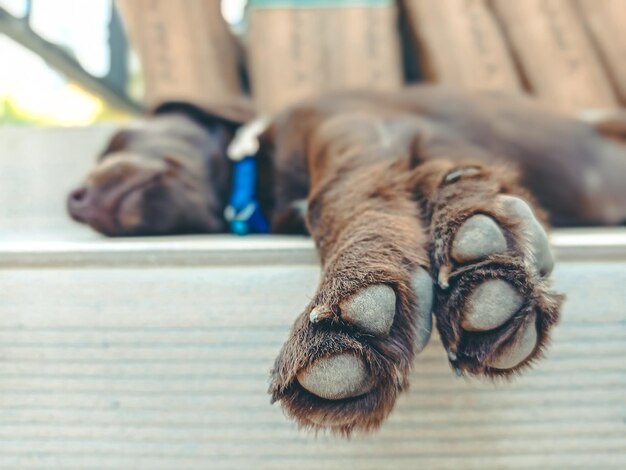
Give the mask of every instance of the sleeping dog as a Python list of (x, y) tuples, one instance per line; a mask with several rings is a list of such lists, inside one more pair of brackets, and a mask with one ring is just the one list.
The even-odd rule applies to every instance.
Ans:
[(562, 297), (551, 291), (549, 277), (554, 263), (546, 232), (549, 223), (560, 225), (620, 224), (626, 220), (626, 150), (623, 120), (602, 118), (591, 124), (551, 114), (529, 99), (500, 93), (463, 94), (439, 87), (420, 86), (393, 93), (344, 93), (304, 102), (276, 116), (262, 132), (245, 165), (226, 157), (236, 135), (255, 113), (242, 104), (201, 109), (182, 103), (165, 104), (145, 124), (116, 133), (82, 187), (69, 194), (68, 207), (72, 217), (109, 236), (265, 231), (264, 219), (273, 233), (309, 233), (315, 241), (323, 270), (317, 292), (297, 320), (274, 364), (270, 394), (300, 425), (343, 433), (377, 428), (390, 412), (398, 394), (407, 388), (412, 360), (429, 341), (433, 314), (451, 366), (459, 374), (494, 377), (518, 373), (538, 359), (558, 318)]

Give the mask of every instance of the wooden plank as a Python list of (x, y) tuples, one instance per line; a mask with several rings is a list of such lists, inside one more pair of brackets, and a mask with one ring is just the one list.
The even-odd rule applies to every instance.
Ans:
[(186, 0), (183, 8), (179, 3), (155, 0), (116, 0), (124, 20), (132, 43), (140, 58), (145, 82), (147, 108), (153, 108), (167, 101), (187, 101), (202, 105), (212, 106), (216, 103), (240, 98), (242, 94), (238, 76), (239, 58), (234, 39), (221, 15), (220, 0)]
[(396, 26), (397, 12), (394, 2), (389, 0), (329, 2), (308, 1), (271, 1), (251, 2), (249, 15), (248, 52), (252, 91), (258, 107), (262, 112), (273, 113), (304, 99), (308, 99), (327, 92), (349, 89), (395, 90), (401, 87), (402, 76), (399, 39)]
[(469, 90), (507, 90), (518, 91), (522, 90), (522, 84), (519, 78), (505, 40), (484, 0), (403, 0), (415, 47), (419, 52), (422, 67), (427, 79), (433, 81)]
[(626, 40), (623, 29), (626, 19), (626, 6), (622, 0), (577, 0), (578, 9), (581, 19), (587, 28), (596, 48), (622, 104), (626, 104), (626, 60)]
[(491, 5), (499, 18), (532, 93), (539, 97), (554, 109), (569, 114), (575, 114), (590, 108), (613, 108), (618, 106), (617, 99), (606, 74), (576, 13), (573, 3), (568, 0), (526, 0), (522, 1), (494, 0)]
[(432, 468), (587, 468), (590, 461), (605, 468), (626, 466), (626, 428), (624, 424), (626, 384), (626, 318), (623, 307), (626, 272), (622, 263), (560, 263), (555, 273), (557, 288), (568, 292), (569, 300), (547, 357), (529, 373), (510, 382), (495, 383), (457, 378), (449, 368), (437, 335), (415, 361), (411, 391), (403, 396), (386, 425), (372, 437), (357, 436), (351, 441), (299, 432), (266, 397), (267, 373), (293, 319), (317, 286), (317, 265), (226, 268), (222, 266), (153, 268), (148, 266), (120, 268), (25, 268), (0, 270), (0, 310), (0, 465), (4, 468), (236, 468), (320, 468), (387, 468), (424, 466)]
[[(227, 235), (207, 235), (162, 237), (156, 238), (108, 239), (88, 232), (84, 233), (83, 226), (68, 227), (66, 234), (69, 241), (52, 240), (32, 240), (14, 241), (12, 233), (5, 241), (0, 234), (0, 267), (82, 267), (185, 266), (189, 267), (213, 265), (231, 266), (250, 265), (297, 265), (317, 263), (318, 259), (312, 239), (302, 236), (249, 236), (244, 238)], [(606, 261), (626, 260), (626, 228), (598, 228), (594, 229), (559, 229), (551, 232), (551, 242), (558, 260), (565, 261)], [(58, 224), (71, 225), (62, 211), (56, 214), (47, 214), (52, 219), (58, 219)], [(69, 242), (75, 235), (77, 240)], [(85, 240), (79, 239), (85, 234)]]

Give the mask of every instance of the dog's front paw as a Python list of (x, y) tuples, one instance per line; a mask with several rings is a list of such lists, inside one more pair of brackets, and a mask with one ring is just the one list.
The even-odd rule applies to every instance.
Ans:
[[(495, 376), (506, 376), (522, 369), (539, 356), (548, 339), (550, 329), (557, 322), (562, 297), (550, 291), (547, 279), (553, 269), (554, 261), (546, 232), (528, 203), (519, 197), (503, 194), (481, 195), (473, 192), (466, 198), (457, 196), (464, 193), (449, 189), (458, 197), (433, 206), (432, 224), (434, 268), (437, 274), (438, 283), (435, 315), (442, 342), (447, 349), (450, 362), (459, 373)], [(444, 194), (449, 185), (464, 184), (456, 179), (444, 180)], [(472, 190), (478, 189), (471, 173), (468, 177)]]
[[(270, 390), (274, 400), (280, 402), (287, 414), (303, 426), (316, 429), (323, 428), (346, 434), (356, 429), (367, 430), (377, 428), (393, 407), (397, 394), (408, 386), (407, 378), (413, 355), (425, 346), (430, 336), (432, 324), (433, 282), (425, 268), (417, 267), (404, 281), (399, 270), (386, 276), (382, 273), (373, 273), (369, 286), (360, 274), (352, 278), (347, 272), (335, 275), (323, 283), (313, 304), (297, 319), (290, 336), (276, 360)], [(344, 289), (351, 285), (357, 286), (353, 293), (344, 294)]]

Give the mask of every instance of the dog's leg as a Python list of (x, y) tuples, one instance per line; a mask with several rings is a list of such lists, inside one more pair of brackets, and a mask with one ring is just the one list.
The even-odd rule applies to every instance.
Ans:
[[(433, 282), (428, 272), (427, 241), (421, 225), (418, 208), (412, 199), (407, 182), (409, 161), (382, 161), (367, 150), (341, 144), (341, 139), (330, 139), (335, 148), (324, 147), (323, 154), (314, 164), (312, 193), (309, 198), (307, 223), (318, 248), (322, 264), (321, 282), (311, 302), (297, 320), (275, 363), (270, 390), (274, 400), (280, 402), (287, 414), (304, 427), (329, 429), (346, 434), (356, 429), (367, 430), (376, 428), (392, 409), (398, 394), (408, 386), (408, 376), (413, 356), (425, 346), (430, 336)], [(367, 137), (355, 140), (368, 146)]]
[(550, 291), (548, 278), (553, 266), (553, 260), (543, 223), (544, 215), (532, 202), (532, 198), (519, 187), (509, 172), (482, 165), (465, 165), (444, 161), (434, 161), (422, 165), (415, 170), (415, 186), (430, 224), (432, 243), (431, 259), (434, 275), (437, 279), (435, 316), (442, 341), (448, 352), (449, 361), (457, 372), (491, 376), (507, 376), (526, 367), (539, 357), (552, 327), (557, 322), (562, 297)]

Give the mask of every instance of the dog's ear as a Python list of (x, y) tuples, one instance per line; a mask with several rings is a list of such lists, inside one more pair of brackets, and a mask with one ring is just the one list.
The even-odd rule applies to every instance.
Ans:
[(191, 103), (179, 101), (172, 101), (161, 104), (153, 110), (153, 114), (160, 114), (176, 112), (183, 113), (187, 115), (204, 126), (209, 127), (222, 126), (233, 132), (239, 127), (255, 118), (257, 114), (251, 102), (244, 99), (238, 99), (212, 105), (196, 105)]
[(98, 156), (97, 160), (100, 161), (104, 159), (107, 155), (124, 150), (128, 145), (133, 135), (133, 131), (130, 129), (121, 129), (116, 132), (111, 138), (104, 148)]

